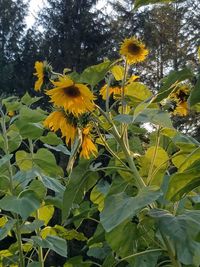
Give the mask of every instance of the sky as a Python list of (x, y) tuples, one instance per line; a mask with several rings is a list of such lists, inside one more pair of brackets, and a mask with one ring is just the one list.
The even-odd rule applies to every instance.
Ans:
[[(35, 19), (37, 16), (38, 11), (46, 4), (46, 0), (30, 0), (29, 3), (29, 13), (26, 19), (26, 23), (28, 28), (29, 28), (34, 24), (35, 20)], [(97, 8), (101, 9), (105, 6), (106, 2), (106, 0), (99, 0), (97, 6)]]

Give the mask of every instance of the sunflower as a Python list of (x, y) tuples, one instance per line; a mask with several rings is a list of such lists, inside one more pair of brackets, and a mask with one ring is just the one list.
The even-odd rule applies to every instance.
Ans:
[[(114, 98), (116, 98), (115, 95), (121, 95), (121, 88), (118, 86), (110, 86), (108, 89), (108, 95), (110, 96), (112, 93), (114, 96)], [(103, 100), (106, 100), (106, 91), (108, 86), (106, 83), (100, 90), (100, 95), (101, 95)]]
[(55, 132), (59, 130), (61, 131), (62, 135), (62, 137), (65, 137), (66, 144), (73, 143), (76, 135), (76, 127), (70, 123), (65, 114), (61, 111), (55, 111), (51, 113), (50, 114), (45, 120), (43, 123), (45, 127), (49, 128), (53, 131)]
[(69, 77), (65, 76), (60, 76), (58, 81), (52, 81), (52, 82), (55, 87), (55, 88), (50, 90), (45, 93), (50, 96), (51, 100), (54, 104), (54, 105), (58, 107), (62, 107), (67, 111), (77, 117), (79, 115), (89, 111), (92, 111), (94, 108), (93, 100), (95, 99), (94, 96), (87, 86), (82, 84), (75, 84)]
[(96, 157), (98, 152), (98, 151), (95, 145), (89, 136), (90, 127), (87, 127), (83, 129), (83, 136), (82, 149), (80, 155), (80, 156), (86, 158), (84, 159), (89, 159), (91, 154)]
[(44, 63), (42, 62), (36, 61), (35, 64), (36, 73), (34, 73), (35, 77), (36, 75), (38, 79), (35, 83), (34, 90), (36, 91), (40, 91), (43, 84), (44, 78)]
[(173, 115), (186, 116), (188, 115), (188, 104), (185, 100), (184, 102), (180, 102), (177, 106), (173, 112)]
[(126, 58), (128, 64), (133, 64), (139, 62), (144, 61), (149, 52), (148, 49), (146, 49), (144, 44), (139, 40), (135, 37), (130, 37), (132, 38), (125, 39), (122, 44), (120, 48), (120, 54)]

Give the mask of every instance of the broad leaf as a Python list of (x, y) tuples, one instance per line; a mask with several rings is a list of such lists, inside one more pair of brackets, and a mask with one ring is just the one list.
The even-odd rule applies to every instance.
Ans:
[(189, 99), (189, 103), (191, 107), (196, 106), (194, 105), (200, 102), (200, 75), (198, 79), (198, 80), (195, 86), (191, 92)]
[(156, 98), (154, 101), (155, 102), (159, 102), (168, 96), (174, 89), (174, 87), (175, 83), (180, 82), (185, 80), (190, 79), (193, 77), (193, 73), (192, 73), (191, 69), (186, 68), (180, 71), (172, 71), (168, 76), (163, 79), (163, 84), (160, 89)]
[(102, 80), (104, 79), (105, 75), (109, 69), (111, 64), (111, 62), (110, 61), (106, 61), (102, 63), (89, 67), (83, 71), (83, 72), (80, 77), (80, 82), (83, 83), (87, 83), (91, 85), (93, 87)]
[(35, 194), (33, 191), (28, 190), (23, 192), (20, 197), (12, 196), (7, 196), (3, 197), (0, 201), (0, 208), (6, 211), (8, 211), (19, 214), (24, 220), (33, 212), (39, 208), (40, 204), (40, 203)]
[(151, 203), (157, 199), (158, 199), (161, 194), (157, 187), (147, 187), (145, 188), (140, 190), (137, 196), (135, 197), (130, 197), (125, 193), (121, 193), (113, 195), (107, 197), (105, 201), (105, 205), (104, 209), (100, 215), (102, 225), (107, 232), (109, 232), (127, 219), (129, 219), (135, 215), (138, 211), (147, 205), (151, 204)]
[(47, 248), (52, 250), (56, 252), (58, 254), (64, 257), (67, 257), (67, 244), (65, 240), (59, 237), (55, 236), (47, 236), (46, 239), (42, 239), (42, 238), (36, 236), (32, 236), (32, 238), (31, 238), (35, 243), (43, 248)]

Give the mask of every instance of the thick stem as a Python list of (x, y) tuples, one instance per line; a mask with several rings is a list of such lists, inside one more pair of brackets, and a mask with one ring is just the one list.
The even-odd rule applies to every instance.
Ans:
[[(38, 246), (37, 250), (38, 252), (38, 259), (41, 267), (44, 267), (44, 265), (43, 251), (42, 247)], [(34, 150), (33, 143), (31, 139), (28, 139), (30, 152), (31, 154), (31, 158), (33, 161)], [(36, 231), (35, 231), (38, 237), (41, 237), (40, 232), (40, 228), (37, 228)], [(36, 214), (36, 220), (40, 219), (39, 218), (39, 214), (37, 209)]]

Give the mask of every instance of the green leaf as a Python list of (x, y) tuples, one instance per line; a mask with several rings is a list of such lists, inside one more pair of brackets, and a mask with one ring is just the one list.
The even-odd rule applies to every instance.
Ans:
[(36, 194), (39, 200), (43, 200), (47, 193), (47, 189), (46, 188), (42, 182), (43, 181), (37, 180), (33, 180), (30, 184), (28, 188)]
[(90, 196), (90, 199), (93, 203), (98, 205), (98, 210), (101, 211), (103, 210), (104, 205), (104, 201), (105, 197), (109, 190), (110, 186), (111, 185), (107, 182), (102, 180), (92, 189)]
[(200, 160), (197, 160), (187, 169), (184, 172), (180, 173), (176, 173), (170, 177), (170, 180), (167, 193), (166, 196), (166, 198), (172, 201), (177, 201), (179, 200), (185, 195), (191, 191), (199, 186), (200, 186)]
[(31, 263), (26, 266), (28, 267), (40, 267), (41, 266), (40, 262), (34, 262), (36, 261), (32, 262)]
[(88, 267), (92, 266), (92, 263), (87, 261), (83, 261), (82, 257), (81, 256), (78, 256), (74, 257), (70, 259), (65, 263), (63, 267)]
[(152, 96), (152, 94), (150, 90), (149, 90), (147, 86), (139, 82), (135, 82), (133, 83), (132, 83), (126, 86), (126, 96), (131, 96), (129, 97), (135, 98), (133, 99), (137, 102), (140, 102), (145, 100)]
[(192, 90), (190, 95), (189, 98), (189, 105), (192, 107), (196, 105), (196, 104), (200, 102), (200, 75), (199, 77), (196, 84)]
[(52, 132), (47, 132), (49, 133), (45, 136), (40, 137), (40, 140), (44, 143), (49, 144), (47, 145), (51, 145), (55, 146), (53, 145), (58, 145), (62, 144), (62, 140), (54, 133)]
[(43, 129), (42, 125), (39, 123), (26, 122), (25, 120), (21, 119), (20, 119), (16, 121), (15, 124), (19, 131), (21, 136), (25, 139), (26, 138), (35, 139), (39, 138), (42, 134), (44, 130)]
[(77, 240), (82, 241), (86, 241), (87, 239), (84, 235), (83, 233), (79, 232), (74, 229), (70, 230), (66, 229), (63, 227), (59, 225), (55, 225), (53, 229), (56, 230), (57, 235), (62, 238), (68, 240), (76, 239)]
[(137, 236), (137, 229), (136, 224), (129, 222), (126, 221), (121, 224), (108, 233), (105, 234), (105, 238), (112, 250), (115, 251), (118, 257), (122, 257), (122, 258), (135, 253), (136, 247), (135, 237)]
[(43, 239), (37, 236), (32, 236), (31, 239), (38, 245), (43, 248), (45, 248), (50, 249), (54, 251), (58, 254), (64, 257), (67, 257), (67, 244), (65, 240), (59, 237), (55, 236), (47, 236), (46, 239)]
[(40, 122), (44, 120), (46, 116), (44, 113), (44, 111), (39, 108), (35, 109), (32, 109), (26, 106), (23, 106), (20, 110), (19, 116), (20, 114), (20, 119), (21, 119), (26, 122), (28, 122), (35, 123)]
[(47, 205), (40, 207), (37, 211), (37, 213), (38, 219), (44, 221), (45, 226), (47, 226), (49, 222), (53, 216), (54, 212), (54, 206), (52, 205)]
[(76, 198), (79, 198), (80, 200), (81, 201), (83, 197), (85, 192), (86, 192), (85, 187), (87, 187), (88, 180), (88, 176), (89, 172), (87, 171), (89, 163), (85, 160), (81, 160), (83, 161), (79, 161), (79, 165), (75, 168), (74, 169), (71, 175), (70, 180), (68, 184), (64, 193), (63, 199), (62, 216), (62, 220), (65, 221), (69, 215), (73, 204), (75, 202)]
[(3, 227), (0, 227), (0, 240), (2, 240), (7, 237), (8, 233), (12, 230), (16, 221), (14, 220), (8, 220), (6, 224), (3, 225)]
[(45, 144), (44, 146), (50, 149), (58, 152), (62, 152), (64, 154), (69, 156), (70, 154), (71, 156), (71, 152), (66, 148), (67, 147), (61, 144), (57, 145), (58, 146), (53, 146)]
[(148, 5), (151, 4), (166, 3), (172, 2), (174, 0), (136, 0), (134, 3), (134, 8), (136, 9), (142, 6)]
[(83, 83), (87, 83), (91, 85), (93, 87), (97, 84), (102, 80), (104, 79), (105, 75), (109, 69), (111, 64), (111, 62), (110, 61), (106, 61), (102, 63), (89, 67), (83, 71), (83, 72), (80, 77), (80, 82)]
[(26, 171), (31, 170), (33, 165), (32, 162), (31, 154), (28, 153), (24, 151), (17, 151), (15, 155), (16, 159), (16, 162), (18, 166), (21, 171)]
[(26, 105), (29, 106), (38, 101), (43, 97), (31, 97), (28, 93), (27, 91), (24, 96), (21, 98), (21, 102)]
[(186, 68), (180, 71), (172, 71), (168, 76), (163, 79), (163, 84), (160, 89), (157, 96), (154, 101), (155, 102), (159, 102), (168, 96), (174, 89), (174, 85), (175, 83), (183, 81), (189, 79), (193, 78), (193, 74), (191, 70), (192, 69)]
[(1, 167), (9, 161), (13, 156), (11, 153), (10, 155), (6, 155), (1, 158), (0, 161), (0, 167)]
[[(200, 251), (200, 243), (198, 243), (194, 240), (199, 232), (200, 226), (200, 210), (195, 211), (191, 211), (187, 210), (182, 214), (175, 216), (165, 210), (157, 209), (153, 209), (149, 211), (149, 215), (155, 219), (158, 225), (159, 230), (161, 231), (163, 235), (170, 238), (173, 242), (176, 249), (176, 254), (179, 261), (185, 265), (189, 265), (194, 263), (193, 260), (194, 256)], [(194, 265), (197, 266), (199, 265)]]
[(57, 165), (56, 160), (54, 154), (49, 151), (49, 150), (42, 148), (38, 150), (36, 154), (34, 154), (34, 163), (36, 163), (41, 169), (44, 173), (45, 174), (52, 176), (63, 176), (63, 171), (61, 167)]
[(137, 115), (136, 117), (134, 116), (123, 114), (125, 115), (117, 115), (114, 119), (122, 123), (128, 123), (126, 124), (137, 123), (152, 123), (159, 126), (169, 128), (173, 128), (172, 123), (169, 116), (168, 112), (157, 110), (159, 109), (153, 109), (147, 108)]
[(29, 234), (39, 228), (44, 225), (44, 222), (41, 220), (34, 220), (34, 221), (30, 223), (31, 222), (27, 222), (21, 226), (20, 231), (21, 229), (21, 233), (25, 234)]
[(24, 220), (33, 212), (39, 208), (40, 204), (40, 203), (35, 194), (35, 193), (29, 190), (25, 191), (19, 196), (21, 197), (11, 196), (7, 196), (3, 197), (0, 201), (0, 208), (4, 210), (19, 214)]
[(105, 201), (105, 205), (104, 209), (100, 215), (102, 225), (107, 232), (109, 232), (112, 230), (127, 219), (129, 219), (135, 215), (138, 211), (147, 205), (150, 204), (161, 196), (161, 192), (160, 191), (159, 192), (157, 187), (147, 187), (143, 189), (141, 189), (136, 197), (131, 197), (127, 196), (127, 194), (123, 192), (118, 194), (112, 195), (107, 197)]
[(49, 189), (50, 189), (55, 192), (62, 194), (64, 193), (65, 188), (59, 181), (54, 178), (49, 177), (44, 175), (41, 175), (41, 178), (44, 185)]

